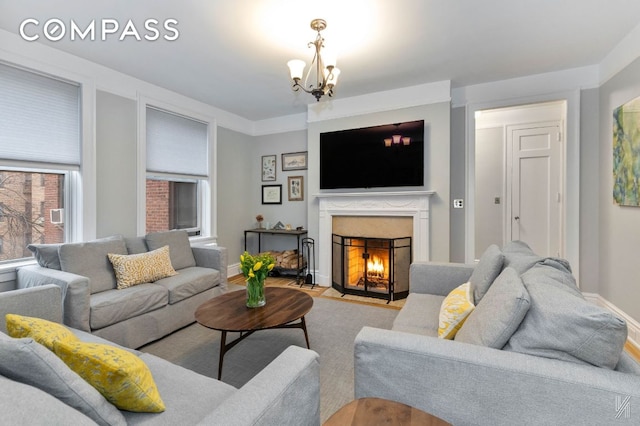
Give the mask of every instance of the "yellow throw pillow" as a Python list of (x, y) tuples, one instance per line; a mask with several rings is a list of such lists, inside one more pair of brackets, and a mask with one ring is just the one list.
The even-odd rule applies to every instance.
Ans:
[(145, 253), (129, 255), (122, 255), (109, 253), (108, 257), (112, 264), (116, 275), (118, 289), (124, 289), (139, 284), (153, 282), (166, 277), (172, 276), (177, 274), (172, 265), (169, 254), (169, 246), (167, 245), (155, 250)]
[(38, 318), (23, 316), (15, 314), (6, 314), (6, 326), (9, 336), (16, 338), (25, 338), (29, 337), (51, 350), (53, 350), (54, 342), (58, 341), (73, 342), (79, 340), (68, 328), (60, 324), (46, 320)]
[(449, 293), (442, 303), (439, 315), (439, 320), (438, 337), (445, 339), (453, 339), (456, 334), (475, 307), (472, 294), (470, 290), (470, 282), (461, 285)]
[(57, 341), (54, 346), (54, 352), (61, 359), (74, 371), (95, 388), (110, 402), (120, 409), (135, 412), (150, 412), (155, 413), (165, 411), (165, 406), (160, 396), (151, 373), (146, 364), (137, 356), (127, 351), (110, 345), (84, 342), (69, 342)]

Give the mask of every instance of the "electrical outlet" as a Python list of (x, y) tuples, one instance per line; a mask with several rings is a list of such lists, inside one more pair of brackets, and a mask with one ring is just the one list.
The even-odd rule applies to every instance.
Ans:
[(463, 204), (463, 199), (454, 199), (453, 202), (453, 207), (456, 208), (463, 208), (464, 202)]

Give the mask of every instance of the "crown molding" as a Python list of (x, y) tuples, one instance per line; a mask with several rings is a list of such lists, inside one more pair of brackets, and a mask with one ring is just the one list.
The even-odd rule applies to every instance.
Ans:
[(443, 102), (450, 102), (451, 84), (449, 80), (413, 86), (392, 90), (371, 93), (363, 95), (310, 104), (308, 108), (308, 123), (367, 114), (388, 111)]

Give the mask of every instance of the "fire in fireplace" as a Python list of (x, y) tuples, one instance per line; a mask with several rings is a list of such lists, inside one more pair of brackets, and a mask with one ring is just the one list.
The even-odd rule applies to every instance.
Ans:
[(332, 234), (332, 267), (333, 271), (332, 275), (333, 287), (343, 294), (352, 294), (387, 299), (387, 302), (407, 297), (409, 284), (409, 268), (412, 258), (411, 237), (393, 238), (355, 237)]

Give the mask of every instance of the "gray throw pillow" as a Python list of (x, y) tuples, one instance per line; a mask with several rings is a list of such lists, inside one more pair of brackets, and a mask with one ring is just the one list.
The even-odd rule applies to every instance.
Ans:
[(175, 230), (171, 231), (151, 233), (145, 236), (149, 251), (158, 249), (166, 245), (169, 245), (169, 252), (172, 265), (175, 270), (196, 266), (196, 264), (189, 240), (187, 231), (183, 230)]
[(89, 278), (90, 290), (91, 294), (116, 288), (116, 277), (111, 263), (108, 258), (108, 253), (127, 255), (127, 248), (123, 237), (119, 235), (86, 242), (63, 244), (59, 249), (60, 262), (62, 271), (68, 272), (87, 277)]
[(59, 400), (81, 412), (100, 425), (127, 425), (124, 417), (120, 411), (110, 403), (94, 388), (73, 371), (50, 350), (29, 338), (24, 339), (0, 339), (0, 374), (15, 381), (35, 387), (55, 397)]
[(533, 252), (531, 248), (523, 241), (516, 240), (508, 243), (501, 249), (504, 255), (504, 266), (513, 268), (521, 275), (543, 259)]
[(606, 309), (586, 301), (575, 284), (575, 280), (572, 275), (561, 269), (542, 264), (537, 264), (520, 277), (531, 297), (531, 306), (520, 326), (511, 337), (504, 349), (527, 354), (614, 369), (618, 362), (627, 338), (627, 323)]
[(454, 340), (498, 349), (502, 349), (519, 326), (529, 309), (530, 303), (529, 295), (516, 271), (511, 268), (505, 268), (489, 288), (481, 301), (472, 312), (456, 335)]
[(477, 305), (485, 294), (493, 282), (498, 276), (502, 270), (503, 266), (504, 256), (498, 245), (492, 244), (485, 250), (478, 263), (475, 267), (469, 279), (470, 284), (474, 299), (474, 304)]
[(29, 244), (27, 247), (33, 254), (39, 265), (46, 268), (61, 270), (60, 258), (59, 257), (58, 250), (61, 244)]

